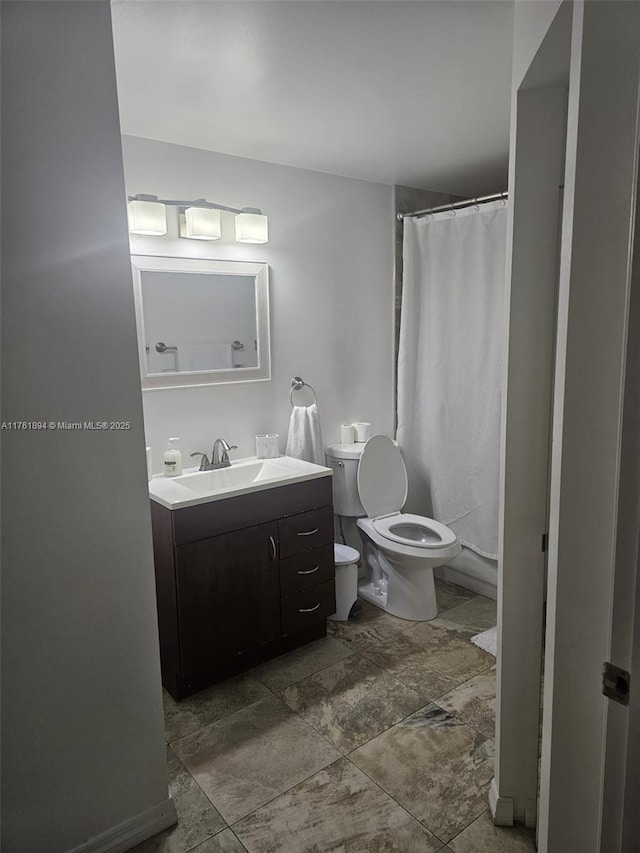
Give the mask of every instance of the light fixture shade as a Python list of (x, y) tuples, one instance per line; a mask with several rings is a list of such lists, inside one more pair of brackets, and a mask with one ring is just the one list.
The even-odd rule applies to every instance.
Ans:
[(185, 209), (185, 215), (184, 232), (180, 235), (191, 239), (208, 240), (216, 240), (221, 238), (221, 220), (220, 211), (216, 209), (212, 209), (193, 207)]
[(167, 234), (166, 213), (165, 206), (161, 202), (138, 200), (133, 200), (128, 203), (129, 232), (133, 234), (156, 236), (161, 236)]
[(236, 241), (238, 242), (259, 244), (268, 242), (268, 216), (258, 213), (243, 212), (236, 215), (235, 220), (235, 227)]

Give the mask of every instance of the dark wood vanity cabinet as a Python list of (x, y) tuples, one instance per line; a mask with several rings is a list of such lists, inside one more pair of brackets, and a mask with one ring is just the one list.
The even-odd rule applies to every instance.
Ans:
[(326, 634), (326, 617), (335, 611), (335, 592), (331, 476), (171, 511), (152, 499), (151, 506), (163, 684), (176, 699)]
[(275, 551), (278, 533), (277, 521), (176, 547), (176, 582), (181, 654), (181, 675), (189, 677), (206, 670), (208, 666), (230, 658), (235, 654), (277, 639), (281, 634), (279, 570)]

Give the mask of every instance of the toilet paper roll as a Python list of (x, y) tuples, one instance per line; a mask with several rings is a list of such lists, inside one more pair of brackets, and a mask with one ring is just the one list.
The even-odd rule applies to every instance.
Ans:
[(359, 443), (368, 441), (371, 435), (371, 424), (368, 422), (357, 422), (353, 424), (355, 431), (355, 441)]
[(342, 424), (340, 429), (341, 439), (341, 443), (346, 444), (351, 444), (355, 442), (355, 428), (353, 424)]

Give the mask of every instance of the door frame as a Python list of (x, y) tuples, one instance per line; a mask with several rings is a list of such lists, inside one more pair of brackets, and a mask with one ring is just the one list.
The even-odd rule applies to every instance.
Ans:
[[(634, 36), (640, 29), (640, 4), (622, 2), (567, 2), (561, 5), (520, 86), (514, 87), (510, 192), (513, 204), (511, 286), (511, 305), (521, 296), (527, 274), (517, 265), (532, 241), (526, 233), (527, 210), (522, 190), (527, 169), (527, 138), (516, 131), (526, 120), (525, 104), (534, 97), (526, 86), (553, 88), (540, 70), (542, 57), (559, 81), (568, 68), (567, 121), (552, 428), (543, 728), (538, 832), (540, 853), (612, 853), (622, 849), (622, 826), (630, 838), (632, 813), (623, 809), (621, 793), (637, 790), (637, 779), (625, 770), (632, 767), (629, 719), (637, 707), (621, 707), (601, 696), (602, 664), (607, 660), (632, 669), (633, 624), (640, 529), (638, 395), (633, 384), (638, 378), (638, 269), (632, 266), (637, 181), (640, 45)], [(543, 611), (537, 563), (512, 560), (518, 552), (532, 558), (539, 503), (519, 497), (515, 508), (511, 502), (515, 474), (543, 452), (521, 440), (533, 429), (524, 419), (532, 406), (517, 407), (519, 382), (534, 396), (540, 391), (530, 380), (543, 374), (522, 363), (524, 318), (510, 311), (509, 365), (503, 453), (504, 540), (500, 566), (502, 594), (499, 598), (499, 671), (496, 774), (490, 797), (495, 823), (535, 822), (532, 800), (535, 708), (517, 718), (522, 702), (516, 697), (523, 684), (528, 701), (535, 702)], [(540, 276), (542, 291), (534, 301), (538, 311), (548, 298), (548, 274)], [(527, 752), (519, 770), (509, 756), (512, 749)], [(548, 62), (549, 49), (556, 45), (560, 63)], [(570, 41), (560, 31), (563, 18), (570, 23)], [(548, 357), (547, 337), (543, 338), (543, 361)], [(543, 417), (538, 413), (535, 421), (540, 435)]]

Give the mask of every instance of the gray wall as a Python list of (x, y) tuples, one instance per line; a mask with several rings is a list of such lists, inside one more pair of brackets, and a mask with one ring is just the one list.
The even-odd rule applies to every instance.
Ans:
[(391, 434), (393, 427), (393, 187), (134, 137), (123, 137), (126, 182), (128, 194), (149, 193), (165, 198), (190, 199), (201, 197), (230, 206), (259, 206), (269, 217), (269, 244), (254, 246), (232, 242), (232, 217), (223, 215), (223, 238), (214, 244), (178, 238), (175, 208), (168, 210), (169, 233), (163, 237), (130, 236), (132, 253), (269, 262), (272, 357), (272, 381), (253, 383), (237, 383), (208, 387), (145, 391), (144, 396), (145, 426), (155, 471), (159, 471), (168, 436), (179, 436), (186, 465), (188, 452), (209, 450), (214, 438), (221, 435), (238, 447), (235, 458), (255, 455), (255, 433), (278, 432), (284, 449), (291, 409), (289, 399), (290, 379), (297, 374), (316, 388), (325, 444), (338, 441), (341, 422), (370, 421), (374, 432)]
[(131, 421), (130, 431), (3, 430), (2, 497), (3, 572), (2, 581), (2, 849), (14, 853), (59, 853), (167, 802), (156, 619), (143, 434), (112, 43), (109, 2), (7, 2), (2, 4), (3, 302), (2, 331), (2, 408), (4, 421)]

